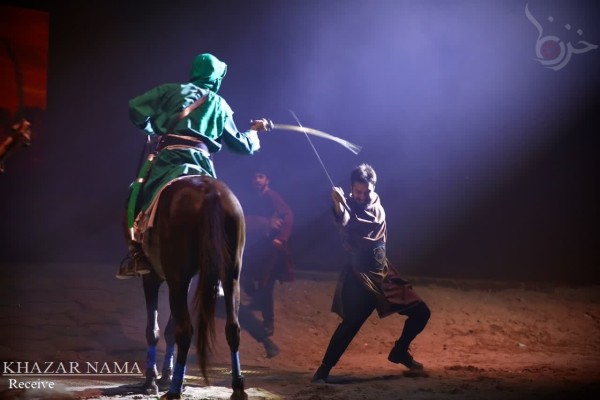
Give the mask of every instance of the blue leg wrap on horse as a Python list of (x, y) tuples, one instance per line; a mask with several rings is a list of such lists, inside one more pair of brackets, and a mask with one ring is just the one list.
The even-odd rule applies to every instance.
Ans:
[(174, 357), (175, 345), (167, 345), (162, 370), (172, 370), (173, 368), (173, 361)]
[(147, 353), (146, 366), (147, 369), (153, 369), (156, 367), (157, 361), (156, 346), (149, 346), (148, 349)]
[(178, 363), (175, 366), (172, 379), (169, 390), (168, 392), (173, 394), (177, 393), (181, 393), (186, 367)]
[(232, 352), (231, 354), (232, 374), (235, 378), (241, 375), (241, 370), (239, 358), (239, 352)]

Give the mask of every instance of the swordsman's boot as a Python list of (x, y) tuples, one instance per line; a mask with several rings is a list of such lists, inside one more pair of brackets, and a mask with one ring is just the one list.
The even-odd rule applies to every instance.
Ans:
[(317, 370), (313, 376), (311, 380), (312, 383), (326, 383), (330, 371), (332, 367), (322, 363)]
[(419, 371), (424, 369), (423, 364), (422, 364), (415, 360), (409, 352), (407, 347), (399, 345), (397, 341), (394, 347), (393, 347), (388, 356), (388, 360), (393, 363), (397, 364), (401, 364), (408, 368), (412, 371)]
[(267, 338), (262, 341), (263, 346), (264, 346), (267, 358), (272, 358), (278, 355), (280, 351), (277, 345), (268, 338)]
[(117, 279), (126, 279), (147, 274), (151, 272), (151, 267), (149, 262), (144, 254), (140, 243), (132, 241), (129, 244), (129, 254), (127, 258), (123, 260), (116, 275)]

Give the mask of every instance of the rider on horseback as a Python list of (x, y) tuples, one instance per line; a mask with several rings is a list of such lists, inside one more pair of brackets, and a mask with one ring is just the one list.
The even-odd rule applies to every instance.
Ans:
[(134, 223), (139, 213), (146, 211), (160, 190), (173, 179), (185, 175), (207, 175), (217, 178), (210, 155), (219, 151), (224, 142), (231, 151), (242, 154), (252, 154), (261, 147), (257, 132), (267, 130), (268, 121), (264, 119), (252, 121), (249, 131), (239, 132), (233, 120), (233, 111), (225, 100), (217, 93), (228, 66), (212, 55), (205, 53), (195, 57), (192, 66), (190, 82), (182, 84), (162, 84), (133, 99), (129, 103), (130, 118), (134, 125), (141, 129), (147, 134), (159, 138), (157, 146), (142, 166), (136, 180), (132, 182), (127, 211), (127, 238), (130, 255), (129, 259), (122, 263), (117, 274), (117, 278), (125, 279), (150, 273), (150, 266), (143, 252), (141, 244), (134, 231)]

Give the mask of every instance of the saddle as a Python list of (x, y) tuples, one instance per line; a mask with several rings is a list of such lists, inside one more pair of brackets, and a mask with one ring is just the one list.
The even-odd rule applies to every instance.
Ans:
[(132, 229), (130, 229), (131, 239), (136, 242), (141, 244), (144, 253), (154, 268), (155, 272), (161, 279), (165, 279), (164, 274), (160, 260), (160, 254), (158, 246), (150, 246), (150, 232), (154, 225), (158, 203), (159, 203), (163, 190), (176, 181), (196, 175), (188, 175), (184, 176), (181, 176), (170, 181), (160, 189), (146, 210), (139, 212), (135, 218)]
[(134, 221), (133, 228), (133, 234), (132, 239), (136, 242), (144, 244), (145, 234), (153, 227), (156, 214), (157, 206), (163, 191), (169, 186), (176, 181), (194, 176), (203, 176), (201, 175), (184, 175), (171, 180), (161, 188), (147, 208), (147, 209), (138, 213)]

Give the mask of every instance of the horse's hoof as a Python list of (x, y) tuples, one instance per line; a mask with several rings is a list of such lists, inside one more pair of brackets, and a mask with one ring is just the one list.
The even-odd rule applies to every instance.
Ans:
[(230, 399), (235, 400), (246, 400), (249, 398), (248, 397), (244, 390), (245, 382), (245, 378), (242, 374), (238, 376), (233, 378), (232, 381), (232, 386), (233, 392), (230, 398)]
[(151, 380), (147, 380), (142, 386), (142, 391), (147, 395), (158, 395), (159, 391), (159, 389), (155, 382), (155, 378)]
[(248, 398), (247, 394), (242, 390), (243, 391), (234, 390), (230, 398), (232, 400), (247, 400)]
[(144, 385), (143, 389), (144, 394), (149, 395), (158, 395), (159, 391), (159, 389), (157, 385)]
[(163, 370), (162, 373), (161, 377), (157, 380), (157, 383), (159, 387), (164, 389), (168, 389), (172, 381), (172, 370)]
[(181, 393), (171, 394), (173, 393), (168, 392), (166, 393), (160, 397), (160, 400), (170, 400), (181, 399)]
[(157, 384), (161, 391), (162, 390), (168, 390), (170, 387), (171, 383), (171, 379), (162, 379), (157, 381)]
[(232, 379), (232, 388), (235, 394), (237, 392), (243, 393), (244, 392), (245, 382), (245, 377), (242, 375), (238, 375), (240, 376), (234, 377)]

